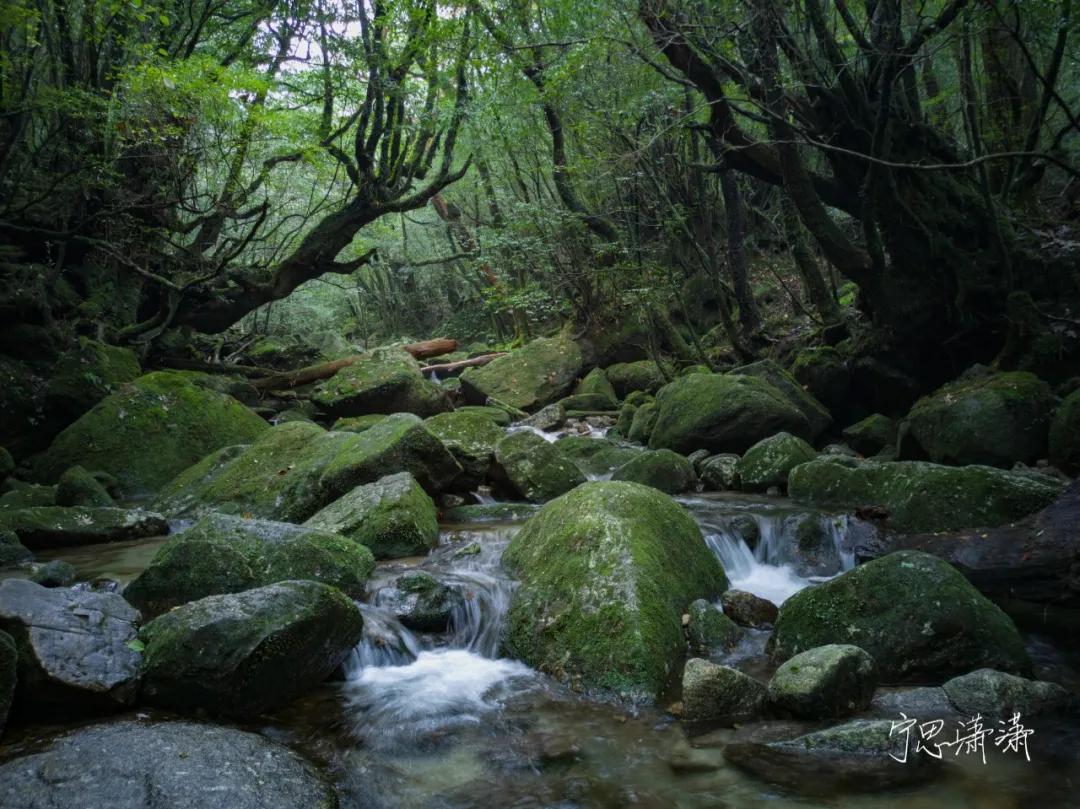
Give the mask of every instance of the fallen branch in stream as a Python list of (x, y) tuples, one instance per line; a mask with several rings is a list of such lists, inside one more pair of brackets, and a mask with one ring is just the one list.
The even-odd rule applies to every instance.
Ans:
[(469, 359), (446, 363), (426, 366), (421, 369), (423, 373), (450, 373), (464, 368), (482, 366), (487, 364), (498, 357), (504, 356), (509, 352), (498, 352), (490, 354), (483, 355)]

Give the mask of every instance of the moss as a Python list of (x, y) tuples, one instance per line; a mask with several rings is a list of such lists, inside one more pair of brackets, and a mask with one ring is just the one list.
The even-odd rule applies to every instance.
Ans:
[(387, 417), (383, 414), (370, 414), (361, 416), (337, 419), (332, 426), (331, 430), (337, 432), (354, 432), (359, 433), (371, 428)]
[(669, 494), (678, 494), (693, 490), (696, 480), (692, 465), (686, 458), (669, 450), (642, 451), (615, 471), (611, 479), (638, 483), (649, 486)]
[(1049, 457), (1052, 463), (1067, 474), (1074, 475), (1080, 471), (1080, 387), (1067, 396), (1053, 412), (1048, 435)]
[(531, 665), (584, 686), (657, 695), (672, 674), (685, 647), (680, 619), (687, 604), (699, 598), (715, 598), (728, 587), (724, 572), (690, 516), (667, 495), (639, 484), (616, 482), (586, 483), (542, 508), (511, 541), (502, 560), (520, 580), (507, 616), (506, 652)]
[(582, 369), (583, 359), (580, 347), (571, 340), (562, 338), (540, 338), (481, 367), (467, 369), (460, 377), (463, 392), (471, 404), (482, 404), (490, 397), (521, 410), (537, 409), (556, 400), (565, 394)]
[(377, 349), (372, 355), (358, 359), (355, 363), (340, 370), (313, 393), (312, 400), (322, 410), (334, 417), (353, 417), (371, 414), (389, 414), (405, 412), (425, 417), (449, 410), (451, 406), (446, 391), (423, 377), (418, 363), (407, 353), (398, 349)]
[(716, 491), (726, 491), (740, 488), (739, 471), (739, 456), (732, 454), (721, 454), (708, 459), (702, 466), (701, 479), (707, 490)]
[(557, 450), (575, 462), (581, 471), (587, 475), (602, 475), (612, 472), (642, 453), (639, 449), (620, 445), (609, 439), (600, 439), (571, 435), (558, 438), (554, 445)]
[(448, 523), (466, 523), (496, 521), (515, 521), (530, 518), (539, 508), (538, 504), (526, 503), (498, 503), (487, 505), (467, 505), (451, 508), (443, 512), (443, 520)]
[(50, 486), (25, 485), (7, 492), (0, 497), (0, 510), (13, 510), (27, 508), (47, 507), (56, 505), (56, 487)]
[(493, 460), (496, 446), (505, 436), (505, 431), (484, 414), (471, 412), (454, 412), (437, 415), (424, 421), (427, 428), (440, 439), (464, 470), (464, 486), (471, 488), (484, 482)]
[(720, 453), (742, 453), (761, 440), (784, 430), (806, 440), (812, 436), (805, 416), (782, 394), (765, 381), (753, 376), (697, 374), (678, 379), (662, 389), (656, 398), (657, 421), (649, 441), (650, 449), (667, 448), (685, 455), (701, 448)]
[(783, 489), (787, 487), (790, 471), (799, 465), (814, 459), (817, 454), (811, 445), (797, 437), (784, 431), (759, 442), (750, 448), (738, 462), (736, 470), (743, 490), (754, 492), (767, 491), (770, 487), (777, 486)]
[(568, 414), (572, 412), (606, 413), (618, 409), (618, 403), (605, 396), (596, 394), (577, 394), (561, 399), (558, 403)]
[(574, 398), (587, 397), (595, 406), (571, 408), (564, 404), (567, 409), (583, 409), (614, 410), (618, 409), (618, 397), (606, 374), (602, 369), (596, 368), (583, 378), (574, 391)]
[(367, 547), (377, 559), (396, 558), (426, 554), (437, 544), (439, 532), (436, 509), (431, 499), (408, 473), (398, 473), (356, 488), (317, 513), (304, 523), (305, 527), (320, 529), (345, 536)]
[(490, 419), (497, 425), (501, 427), (509, 427), (511, 424), (511, 417), (506, 411), (498, 408), (482, 406), (463, 406), (456, 409), (456, 413), (472, 413), (482, 415)]
[(113, 501), (103, 486), (88, 472), (80, 466), (74, 466), (66, 471), (61, 477), (57, 485), (55, 504), (61, 506), (110, 507), (114, 505)]
[(61, 417), (66, 426), (122, 385), (138, 378), (142, 372), (134, 353), (126, 348), (111, 346), (79, 336), (78, 347), (62, 356), (50, 375), (47, 396), (47, 405), (51, 412)]
[(828, 410), (796, 380), (773, 360), (766, 359), (732, 370), (732, 374), (758, 378), (766, 382), (782, 395), (804, 415), (810, 427), (810, 435), (806, 440), (814, 440), (832, 425), (832, 417)]
[(543, 438), (531, 431), (521, 431), (505, 437), (496, 447), (496, 461), (502, 468), (511, 484), (524, 497), (532, 502), (543, 503), (564, 494), (585, 481), (585, 477), (574, 463)]
[(727, 616), (706, 599), (697, 599), (689, 606), (687, 630), (691, 651), (694, 655), (730, 652), (736, 646), (741, 636), (740, 628)]
[(613, 437), (628, 439), (633, 420), (638, 409), (638, 405), (626, 403), (621, 408), (617, 420), (616, 425), (612, 427), (608, 434)]
[(896, 447), (898, 438), (899, 424), (892, 419), (881, 414), (874, 414), (843, 430), (843, 437), (850, 447), (859, 454), (865, 456), (872, 456), (889, 447)]
[(78, 575), (76, 568), (68, 562), (63, 560), (53, 560), (47, 563), (35, 566), (28, 580), (47, 588), (65, 588), (70, 587), (76, 582)]
[(118, 479), (126, 494), (132, 495), (154, 491), (185, 469), (223, 446), (250, 442), (269, 428), (265, 421), (230, 397), (193, 385), (181, 376), (165, 372), (155, 372), (139, 378), (107, 397), (60, 434), (42, 458), (36, 470), (45, 480), (57, 480), (67, 468), (77, 465), (110, 473)]
[(644, 404), (636, 408), (627, 436), (630, 441), (647, 445), (656, 424), (658, 414), (656, 402)]
[(625, 404), (638, 407), (655, 401), (655, 397), (652, 395), (643, 391), (634, 391), (625, 396)]
[(832, 411), (846, 405), (850, 385), (850, 376), (846, 364), (838, 351), (830, 346), (802, 350), (798, 353), (792, 369), (792, 375), (796, 381), (807, 389), (809, 393)]
[(8, 567), (26, 564), (34, 560), (33, 553), (22, 545), (16, 533), (0, 523), (0, 567)]
[(1055, 398), (1048, 384), (1028, 372), (1008, 372), (957, 380), (916, 402), (908, 416), (912, 433), (933, 462), (962, 465), (977, 464), (1010, 469), (1015, 462), (1030, 463), (1046, 456), (1050, 417), (1055, 404)]
[(228, 466), (249, 449), (249, 445), (236, 445), (223, 448), (213, 453), (181, 473), (161, 489), (152, 504), (152, 509), (169, 517), (185, 516), (199, 511), (207, 489)]
[(842, 456), (820, 456), (813, 461), (794, 468), (789, 477), (789, 494), (793, 499), (814, 504), (854, 508), (873, 505), (883, 506), (888, 510), (891, 527), (904, 532), (954, 531), (998, 526), (1018, 520), (1047, 506), (1061, 494), (1063, 488), (1060, 484), (983, 466), (949, 467), (921, 462), (886, 462), (860, 461)]
[(148, 566), (124, 591), (124, 598), (148, 618), (159, 615), (183, 604), (209, 596), (237, 592), (282, 581), (297, 580), (319, 581), (337, 587), (355, 599), (363, 596), (366, 583), (374, 568), (374, 559), (368, 549), (340, 535), (313, 528), (212, 514), (172, 537), (158, 550)]
[(827, 644), (855, 644), (872, 655), (885, 682), (938, 682), (983, 666), (1023, 674), (1032, 668), (1021, 638), (1009, 617), (982, 595), (956, 570), (941, 559), (921, 552), (903, 551), (869, 562), (817, 586), (804, 589), (784, 602), (768, 648), (775, 660), (786, 660), (802, 651)]
[(605, 369), (605, 373), (617, 396), (621, 399), (626, 399), (632, 392), (641, 392), (654, 395), (665, 383), (665, 378), (654, 361), (639, 361), (637, 362), (616, 364)]
[(58, 507), (34, 507), (0, 512), (0, 521), (17, 534), (21, 543), (32, 550), (88, 545), (161, 536), (168, 533), (168, 523), (162, 516), (155, 513), (114, 508)]

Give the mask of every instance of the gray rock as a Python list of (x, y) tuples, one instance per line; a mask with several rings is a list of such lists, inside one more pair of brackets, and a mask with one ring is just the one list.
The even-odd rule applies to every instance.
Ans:
[(1080, 699), (1057, 684), (1030, 680), (991, 669), (982, 669), (951, 679), (942, 688), (952, 706), (962, 714), (968, 716), (981, 715), (985, 717), (1008, 718), (1019, 712), (1024, 719), (1045, 715), (1061, 716), (1080, 707)]
[(118, 595), (62, 589), (48, 589), (27, 580), (7, 579), (0, 583), (0, 629), (12, 636), (20, 650), (17, 687), (20, 701), (85, 708), (132, 704), (136, 695), (141, 657), (135, 629), (141, 615)]
[(737, 590), (727, 590), (721, 597), (721, 603), (725, 614), (738, 624), (751, 627), (759, 627), (775, 624), (779, 613), (778, 607), (771, 602), (748, 592)]
[(715, 491), (725, 491), (739, 488), (739, 480), (738, 465), (740, 459), (738, 455), (730, 454), (724, 454), (711, 457), (703, 463), (700, 476), (706, 490)]
[(338, 667), (363, 635), (363, 617), (356, 604), (334, 587), (311, 581), (286, 581), (236, 594), (209, 597), (178, 607), (143, 627), (139, 639), (146, 645), (143, 696), (150, 703), (178, 709), (202, 709), (231, 716), (252, 716), (286, 703), (324, 680)]
[(766, 687), (758, 681), (739, 671), (728, 667), (714, 664), (699, 658), (693, 658), (687, 661), (683, 675), (683, 721), (727, 720), (760, 715), (766, 698)]
[(72, 586), (77, 578), (77, 570), (73, 565), (63, 560), (54, 560), (47, 563), (34, 566), (29, 579), (33, 582), (47, 588), (63, 588)]
[(901, 719), (901, 714), (919, 719), (949, 717), (958, 715), (941, 687), (924, 687), (878, 689), (871, 703), (871, 711), (876, 715), (882, 715), (897, 719)]
[(402, 575), (394, 583), (395, 589), (389, 597), (390, 606), (398, 620), (405, 626), (416, 631), (439, 632), (447, 630), (454, 610), (464, 603), (463, 595), (444, 584), (427, 572), (416, 570)]
[(0, 767), (0, 806), (8, 809), (66, 809), (106, 807), (110, 809), (301, 809), (334, 809), (339, 803), (330, 782), (312, 765), (287, 748), (258, 735), (224, 727), (186, 722), (151, 724), (127, 720), (81, 728), (53, 741), (45, 751), (13, 760)]
[(869, 707), (879, 676), (873, 660), (863, 649), (853, 645), (833, 644), (815, 648), (794, 656), (778, 668), (768, 685), (768, 698), (771, 705), (781, 715), (804, 719), (844, 718)]
[(557, 402), (543, 408), (536, 413), (518, 422), (522, 426), (528, 426), (547, 431), (561, 428), (566, 422), (567, 418), (565, 410), (562, 404)]
[(6, 510), (3, 515), (3, 522), (16, 534), (23, 545), (32, 550), (77, 546), (137, 539), (168, 534), (168, 523), (164, 517), (155, 513), (115, 508), (60, 507), (56, 506)]
[(738, 642), (742, 633), (733, 620), (718, 609), (706, 599), (697, 599), (690, 605), (688, 613), (687, 633), (692, 652), (696, 654), (708, 654), (720, 651), (731, 651)]

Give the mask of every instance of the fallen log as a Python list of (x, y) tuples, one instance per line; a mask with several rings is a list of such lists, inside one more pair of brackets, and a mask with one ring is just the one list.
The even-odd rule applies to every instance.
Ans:
[(362, 357), (354, 356), (348, 358), (318, 365), (310, 366), (291, 372), (278, 373), (266, 378), (253, 380), (252, 385), (261, 390), (281, 390), (291, 388), (332, 377), (341, 369), (355, 364)]
[(460, 343), (457, 339), (445, 338), (434, 339), (401, 346), (402, 349), (418, 360), (434, 358), (456, 351), (460, 347)]
[(482, 366), (487, 364), (498, 357), (504, 356), (509, 352), (498, 352), (463, 360), (426, 366), (421, 369), (423, 373), (451, 373), (455, 371), (470, 367)]
[(274, 370), (250, 366), (244, 366), (222, 363), (216, 363), (175, 358), (164, 358), (158, 363), (161, 367), (169, 369), (193, 371), (215, 374), (236, 375), (254, 379), (270, 377), (276, 374)]

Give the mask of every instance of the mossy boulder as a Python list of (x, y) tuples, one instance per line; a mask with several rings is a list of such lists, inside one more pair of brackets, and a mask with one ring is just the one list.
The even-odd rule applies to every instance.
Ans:
[(16, 534), (23, 545), (32, 550), (90, 545), (160, 536), (168, 533), (168, 523), (162, 515), (156, 513), (115, 508), (53, 507), (0, 510), (0, 522)]
[(796, 466), (814, 459), (817, 454), (813, 447), (803, 440), (784, 431), (759, 442), (746, 451), (745, 455), (737, 463), (737, 472), (742, 490), (752, 492), (763, 492), (774, 486), (786, 489), (790, 472)]
[(908, 416), (911, 432), (933, 462), (954, 465), (978, 464), (1008, 469), (1018, 462), (1028, 464), (1046, 456), (1050, 420), (1056, 401), (1050, 386), (1029, 372), (1006, 372), (957, 380), (920, 399), (912, 408)]
[(666, 380), (655, 362), (650, 360), (615, 364), (604, 369), (607, 378), (619, 399), (626, 399), (631, 392), (642, 392), (654, 394), (665, 385)]
[(910, 533), (968, 530), (981, 527), (995, 527), (1018, 520), (1047, 506), (1061, 494), (1064, 488), (1061, 483), (984, 466), (952, 467), (912, 461), (889, 462), (863, 461), (843, 456), (820, 456), (814, 460), (796, 467), (789, 473), (788, 492), (793, 499), (814, 505), (853, 508), (876, 505), (886, 507), (892, 528)]
[(16, 467), (15, 462), (10, 452), (5, 448), (0, 445), (0, 483), (6, 481), (13, 473)]
[(623, 446), (612, 440), (592, 438), (581, 436), (568, 435), (560, 438), (554, 444), (555, 448), (575, 462), (584, 474), (596, 476), (607, 475), (641, 454), (642, 450), (635, 447)]
[(705, 448), (716, 453), (743, 453), (759, 441), (783, 431), (809, 441), (813, 433), (805, 416), (786, 396), (764, 380), (752, 375), (695, 374), (678, 379), (663, 388), (656, 396), (657, 420), (649, 441), (650, 449), (666, 448), (684, 454)]
[(17, 534), (0, 521), (0, 567), (9, 567), (27, 564), (33, 561), (34, 557), (33, 553), (20, 542)]
[(691, 658), (685, 665), (682, 682), (683, 704), (682, 719), (688, 722), (711, 721), (730, 721), (758, 716), (762, 712), (766, 697), (766, 687), (755, 679), (735, 669), (698, 658)]
[(489, 397), (522, 410), (535, 410), (564, 396), (584, 366), (581, 348), (574, 341), (564, 338), (540, 338), (481, 367), (468, 368), (461, 376), (461, 389), (470, 404), (483, 405)]
[(856, 644), (873, 658), (883, 681), (891, 683), (910, 682), (938, 683), (979, 668), (995, 668), (1011, 673), (1028, 674), (1032, 668), (1022, 638), (1010, 618), (972, 586), (959, 571), (935, 556), (915, 551), (902, 551), (868, 562), (825, 582), (795, 593), (784, 602), (767, 649), (776, 661), (785, 661), (808, 649), (831, 644)]
[(609, 430), (608, 436), (616, 438), (628, 439), (634, 418), (640, 405), (634, 404), (628, 402), (623, 404), (619, 411), (615, 426)]
[(773, 709), (781, 715), (802, 719), (825, 719), (847, 717), (869, 708), (878, 682), (878, 674), (874, 659), (864, 650), (851, 644), (830, 644), (801, 652), (783, 663), (774, 674), (768, 685), (768, 700)]
[(734, 649), (742, 634), (735, 622), (706, 599), (697, 599), (688, 608), (686, 631), (691, 651), (694, 655), (705, 655), (721, 652), (729, 652)]
[(565, 425), (567, 418), (566, 408), (559, 402), (541, 408), (538, 412), (518, 421), (518, 425), (532, 427), (544, 431), (555, 430)]
[(874, 414), (844, 429), (842, 434), (849, 447), (861, 456), (870, 457), (876, 455), (883, 450), (897, 445), (899, 425), (896, 421), (882, 414)]
[(377, 559), (395, 558), (427, 554), (438, 542), (437, 512), (434, 503), (409, 473), (403, 472), (385, 477), (375, 482), (357, 487), (321, 510), (304, 523), (305, 528), (319, 529), (344, 536), (368, 548)]
[(509, 655), (578, 685), (657, 696), (672, 675), (685, 648), (681, 617), (687, 605), (699, 598), (714, 599), (727, 588), (725, 573), (691, 517), (670, 497), (654, 489), (626, 482), (589, 482), (543, 507), (511, 540), (502, 561), (520, 581), (508, 610), (504, 648)]
[(221, 447), (251, 442), (269, 428), (265, 421), (232, 398), (194, 385), (182, 376), (166, 372), (154, 372), (122, 386), (60, 433), (41, 459), (35, 470), (45, 481), (55, 481), (70, 467), (80, 465), (87, 469), (100, 470), (115, 476), (127, 495), (155, 491), (185, 469)]
[(469, 504), (446, 509), (442, 514), (444, 521), (450, 523), (471, 523), (505, 521), (521, 521), (529, 518), (541, 507), (537, 504), (529, 503), (495, 503), (493, 504)]
[(497, 425), (501, 427), (509, 427), (512, 422), (511, 415), (506, 411), (497, 407), (467, 405), (456, 408), (455, 412), (460, 413), (470, 413), (482, 415), (490, 419)]
[(729, 373), (738, 376), (749, 376), (763, 380), (780, 393), (805, 416), (810, 430), (809, 441), (814, 441), (831, 426), (833, 419), (827, 408), (812, 395), (790, 374), (772, 359), (765, 359), (733, 370)]
[(80, 466), (74, 466), (66, 471), (58, 481), (55, 500), (56, 506), (110, 507), (114, 505), (112, 498), (96, 478)]
[(312, 401), (323, 411), (336, 418), (351, 417), (373, 414), (411, 413), (424, 418), (450, 410), (451, 405), (446, 391), (423, 377), (419, 363), (407, 353), (399, 349), (375, 349), (372, 354), (360, 358), (353, 364), (341, 369), (331, 378), (318, 387), (312, 395)]
[(740, 456), (729, 453), (712, 456), (703, 463), (700, 477), (705, 489), (709, 491), (728, 491), (740, 488), (739, 469)]
[(77, 347), (63, 354), (50, 374), (46, 396), (46, 403), (51, 419), (55, 419), (62, 427), (70, 424), (100, 401), (125, 384), (139, 378), (142, 372), (136, 356), (130, 349), (108, 345), (80, 336)]
[(447, 448), (463, 469), (462, 477), (457, 484), (462, 488), (474, 488), (483, 483), (488, 476), (494, 459), (495, 448), (507, 433), (492, 420), (480, 413), (454, 411), (437, 415), (426, 420), (425, 425)]
[(569, 399), (562, 402), (565, 409), (590, 410), (617, 410), (619, 406), (618, 398), (613, 387), (602, 369), (595, 368), (586, 375), (576, 387), (573, 396), (569, 398), (574, 401), (574, 407), (567, 403)]
[(363, 432), (379, 423), (386, 418), (386, 414), (370, 414), (366, 415), (348, 418), (339, 418), (332, 425), (331, 430), (335, 432)]
[(363, 635), (363, 617), (354, 602), (336, 588), (313, 581), (286, 581), (236, 594), (211, 596), (185, 605), (163, 615), (144, 626), (138, 635), (145, 647), (142, 694), (147, 703), (178, 710), (205, 710), (211, 713), (240, 717), (254, 716), (284, 704), (325, 680), (342, 662)]
[(185, 530), (171, 537), (158, 549), (150, 563), (124, 590), (124, 597), (148, 619), (182, 605), (208, 596), (233, 593), (288, 580), (310, 580), (332, 585), (354, 598), (361, 598), (374, 567), (374, 559), (368, 549), (340, 535), (315, 528), (216, 514), (210, 514)]
[(1080, 470), (1080, 387), (1066, 397), (1053, 412), (1048, 435), (1048, 454), (1052, 464), (1067, 474), (1076, 475)]
[(685, 457), (669, 450), (643, 450), (613, 473), (612, 480), (640, 483), (670, 494), (679, 494), (694, 490), (696, 480), (692, 465)]
[(362, 433), (328, 432), (309, 422), (294, 422), (274, 427), (243, 452), (228, 460), (223, 454), (205, 459), (196, 467), (185, 472), (163, 490), (155, 504), (170, 516), (200, 516), (212, 511), (272, 520), (300, 523), (356, 487), (404, 470), (411, 473), (428, 491), (437, 492), (451, 483), (462, 469), (443, 445), (414, 414), (393, 414)]
[(627, 435), (627, 440), (647, 446), (649, 442), (657, 421), (658, 413), (656, 402), (648, 402), (635, 409)]
[(544, 503), (566, 493), (575, 487), (585, 482), (586, 478), (574, 462), (560, 452), (553, 444), (531, 431), (520, 431), (507, 436), (496, 447), (496, 460), (514, 489), (531, 502)]
[(71, 564), (64, 560), (52, 560), (52, 561), (34, 566), (28, 579), (32, 582), (46, 588), (64, 588), (71, 587), (76, 582), (78, 575), (77, 569)]
[(955, 709), (965, 716), (977, 715), (1008, 720), (1017, 712), (1025, 719), (1043, 716), (1062, 717), (1071, 714), (1075, 716), (1080, 707), (1080, 696), (1068, 691), (1056, 683), (1035, 681), (991, 669), (982, 669), (951, 679), (942, 686), (949, 701)]
[(288, 370), (295, 369), (309, 365), (317, 361), (319, 357), (317, 349), (301, 341), (284, 337), (266, 336), (259, 340), (247, 350), (247, 355), (256, 365), (281, 370)]
[(395, 580), (393, 590), (384, 602), (380, 597), (380, 603), (385, 603), (404, 626), (415, 631), (428, 632), (442, 632), (449, 629), (454, 612), (464, 604), (464, 596), (457, 590), (448, 586), (425, 571), (415, 570), (404, 574)]
[(831, 411), (838, 412), (847, 406), (849, 398), (850, 372), (844, 359), (836, 349), (831, 346), (803, 349), (797, 356), (792, 369), (792, 377), (815, 398)]
[[(19, 484), (0, 496), (0, 511), (52, 506), (56, 505), (56, 487), (17, 483)], [(12, 484), (12, 478), (7, 483)]]

